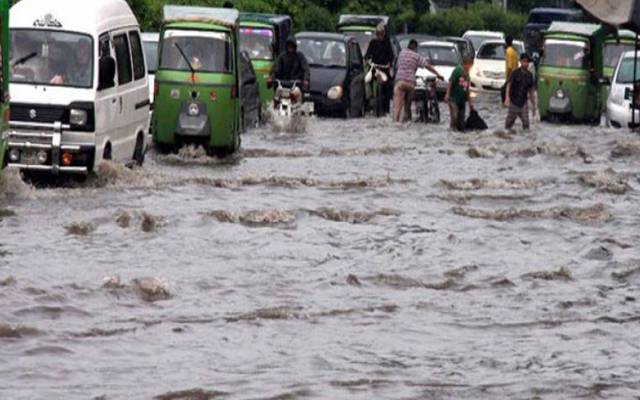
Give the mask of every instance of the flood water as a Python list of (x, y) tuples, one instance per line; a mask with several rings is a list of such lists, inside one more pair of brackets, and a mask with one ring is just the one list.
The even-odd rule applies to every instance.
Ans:
[(640, 395), (640, 136), (627, 130), (536, 124), (531, 132), (509, 136), (500, 129), (505, 113), (490, 96), (481, 100), (481, 112), (492, 128), (484, 133), (454, 134), (444, 124), (397, 126), (386, 120), (310, 120), (305, 133), (275, 134), (267, 127), (245, 134), (241, 153), (232, 160), (214, 161), (191, 149), (172, 156), (149, 154), (144, 169), (132, 171), (113, 165), (101, 165), (98, 177), (70, 187), (32, 188), (5, 171), (0, 192), (0, 398), (5, 399), (462, 399), (632, 399)]

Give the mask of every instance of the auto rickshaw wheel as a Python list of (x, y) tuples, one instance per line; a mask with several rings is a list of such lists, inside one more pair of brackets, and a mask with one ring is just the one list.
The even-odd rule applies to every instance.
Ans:
[(165, 155), (174, 152), (175, 146), (171, 144), (161, 143), (155, 142), (155, 147), (159, 153)]

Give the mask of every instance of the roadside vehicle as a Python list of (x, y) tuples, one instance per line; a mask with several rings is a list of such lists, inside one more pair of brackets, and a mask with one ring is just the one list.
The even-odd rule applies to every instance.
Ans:
[[(453, 43), (445, 41), (432, 41), (419, 43), (418, 53), (427, 59), (434, 67), (445, 79), (441, 81), (439, 79), (436, 83), (437, 94), (439, 98), (443, 98), (446, 92), (448, 85), (448, 81), (455, 67), (462, 64), (462, 57), (459, 52), (457, 46)], [(424, 90), (427, 82), (427, 78), (436, 77), (429, 70), (420, 68), (416, 73), (417, 81), (416, 90)]]
[(210, 155), (225, 156), (239, 149), (242, 124), (242, 80), (238, 44), (239, 14), (237, 10), (229, 9), (183, 6), (165, 6), (163, 23), (160, 34), (160, 53), (155, 85), (155, 101), (153, 117), (153, 140), (161, 152), (168, 152), (186, 144), (202, 145)]
[(145, 139), (149, 125), (149, 106), (148, 80), (138, 21), (124, 0), (94, 0), (90, 2), (80, 2), (73, 0), (22, 0), (11, 8), (12, 71), (11, 76), (11, 117), (9, 139), (9, 166), (23, 171), (53, 174), (88, 174), (103, 160), (112, 160), (124, 163), (142, 165), (145, 153)]
[[(635, 51), (626, 51), (621, 57), (615, 69), (611, 83), (610, 94), (607, 103), (607, 124), (612, 127), (617, 128), (628, 127), (634, 129), (640, 125), (640, 111), (637, 106), (640, 106), (640, 102), (636, 101), (635, 118), (632, 118), (632, 110), (634, 87), (634, 63)], [(636, 63), (636, 79), (640, 79), (640, 63)]]
[[(362, 54), (366, 54), (370, 41), (375, 38), (375, 31), (377, 26), (382, 22), (387, 28), (387, 32), (389, 29), (389, 16), (360, 15), (340, 15), (338, 23), (338, 32), (354, 37), (359, 44)], [(393, 43), (396, 40), (392, 40), (392, 45), (393, 45), (397, 52), (397, 43)]]
[(458, 48), (458, 50), (463, 58), (465, 57), (469, 57), (474, 60), (476, 52), (473, 46), (473, 43), (468, 39), (463, 38), (459, 37), (444, 37), (443, 40), (454, 43)]
[(545, 34), (544, 45), (544, 54), (538, 70), (538, 97), (540, 117), (544, 120), (566, 120), (599, 124), (603, 108), (601, 92), (606, 80), (603, 76), (603, 53), (604, 33), (601, 25), (577, 23), (554, 22)]
[(292, 20), (289, 16), (264, 14), (246, 13), (240, 13), (240, 31), (239, 44), (241, 52), (247, 52), (251, 60), (258, 81), (261, 101), (264, 107), (267, 107), (273, 99), (274, 91), (267, 87), (267, 80), (271, 73), (275, 60), (278, 56), (286, 51), (286, 41), (293, 33)]
[[(474, 64), (470, 72), (471, 84), (473, 89), (478, 90), (499, 91), (504, 85), (506, 81), (505, 58), (506, 58), (505, 51), (506, 49), (504, 41), (496, 40), (490, 40), (484, 42), (478, 50)], [(513, 47), (519, 55), (524, 53), (524, 43), (520, 41), (513, 41)]]
[(524, 28), (523, 35), (525, 42), (525, 46), (528, 53), (537, 65), (539, 60), (542, 55), (543, 37), (544, 32), (548, 29), (553, 22), (582, 22), (584, 17), (582, 11), (578, 9), (542, 8), (535, 8), (530, 11), (527, 24)]
[(309, 64), (311, 77), (310, 82), (310, 96), (317, 114), (338, 114), (346, 118), (354, 116), (361, 117), (365, 116), (367, 105), (365, 87), (365, 75), (364, 64), (361, 51), (357, 41), (352, 37), (341, 34), (308, 32), (296, 34), (299, 51), (305, 55)]
[(241, 96), (242, 124), (242, 131), (249, 127), (257, 127), (262, 119), (262, 104), (260, 96), (260, 86), (251, 60), (247, 52), (244, 51), (239, 54), (240, 76), (241, 81), (240, 90)]
[(501, 40), (504, 44), (505, 37), (504, 33), (500, 32), (484, 31), (471, 31), (471, 30), (464, 33), (463, 38), (470, 40), (476, 53), (476, 54), (483, 43), (488, 40)]
[(154, 99), (155, 75), (157, 69), (158, 59), (159, 33), (142, 33), (142, 41), (146, 59), (149, 83), (149, 89), (150, 101), (153, 106)]
[[(634, 32), (626, 30), (620, 30), (613, 34), (608, 35), (605, 40), (604, 51), (604, 76), (611, 81), (616, 67), (620, 59), (621, 55), (629, 51), (634, 50), (634, 43), (636, 43), (636, 35)], [(603, 99), (603, 103), (606, 105), (611, 87), (605, 86), (602, 91)]]
[(0, 0), (0, 57), (2, 60), (2, 68), (1, 72), (2, 80), (0, 84), (0, 111), (2, 116), (2, 120), (0, 128), (0, 175), (4, 166), (5, 159), (4, 158), (7, 144), (9, 123), (8, 113), (9, 109), (9, 22), (9, 0)]

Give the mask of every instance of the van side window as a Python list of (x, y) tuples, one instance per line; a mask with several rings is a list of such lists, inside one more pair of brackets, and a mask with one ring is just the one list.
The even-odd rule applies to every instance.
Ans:
[(115, 48), (118, 77), (118, 81), (119, 85), (123, 85), (132, 81), (132, 71), (131, 60), (128, 41), (126, 34), (121, 34), (114, 37), (113, 39)]
[(142, 45), (139, 33), (135, 31), (131, 31), (129, 35), (131, 46), (131, 50), (133, 61), (133, 69), (134, 79), (137, 80), (144, 78), (146, 69), (145, 64)]

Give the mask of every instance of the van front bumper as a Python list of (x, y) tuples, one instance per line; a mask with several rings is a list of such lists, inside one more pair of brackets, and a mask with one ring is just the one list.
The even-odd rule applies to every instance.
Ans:
[[(7, 155), (7, 167), (29, 171), (49, 172), (55, 175), (60, 174), (88, 174), (93, 167), (95, 152), (95, 145), (78, 143), (63, 143), (62, 139), (64, 131), (70, 130), (70, 126), (59, 123), (49, 124), (22, 122), (11, 122), (8, 136)], [(62, 159), (64, 154), (68, 154), (71, 160), (70, 165), (63, 165)]]

